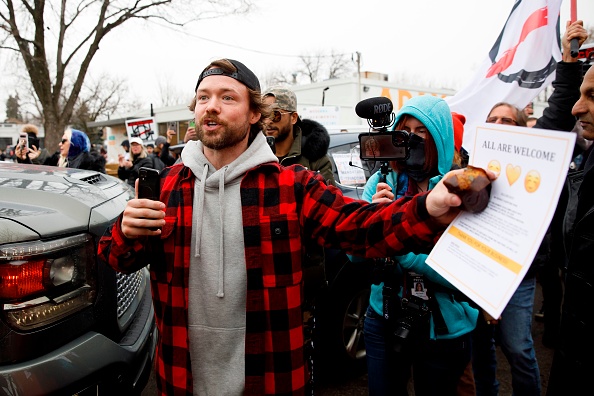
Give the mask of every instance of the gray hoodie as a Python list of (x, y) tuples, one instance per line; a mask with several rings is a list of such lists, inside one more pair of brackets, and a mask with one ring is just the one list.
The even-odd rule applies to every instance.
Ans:
[(194, 395), (238, 395), (243, 393), (245, 378), (245, 345), (247, 280), (240, 194), (240, 183), (247, 170), (261, 164), (278, 160), (269, 147), (263, 134), (259, 133), (246, 151), (230, 164), (217, 171), (204, 155), (202, 142), (198, 141), (188, 141), (181, 154), (183, 163), (190, 168), (196, 178), (193, 207), (192, 245), (190, 255), (188, 329), (194, 391)]

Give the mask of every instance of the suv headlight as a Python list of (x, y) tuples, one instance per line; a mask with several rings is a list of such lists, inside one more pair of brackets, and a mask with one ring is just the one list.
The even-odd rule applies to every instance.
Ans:
[(93, 238), (88, 233), (49, 241), (33, 241), (0, 246), (0, 300), (5, 317), (10, 325), (22, 330), (30, 330), (53, 323), (64, 317), (91, 305), (95, 297), (95, 285), (93, 275), (95, 259)]

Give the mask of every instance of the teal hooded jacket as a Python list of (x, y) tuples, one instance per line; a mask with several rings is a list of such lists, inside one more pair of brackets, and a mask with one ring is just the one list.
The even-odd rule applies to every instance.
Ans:
[[(431, 319), (430, 334), (430, 339), (447, 339), (456, 338), (469, 332), (475, 328), (479, 311), (466, 301), (458, 301), (452, 295), (457, 289), (425, 263), (427, 255), (411, 253), (393, 258), (398, 264), (396, 270), (398, 275), (409, 271), (424, 275), (426, 279), (452, 290), (452, 293), (441, 291), (434, 291), (435, 298), (448, 329), (448, 334), (436, 334), (434, 328), (433, 315)], [(444, 100), (430, 95), (421, 95), (408, 100), (396, 115), (395, 126), (404, 115), (413, 116), (425, 125), (435, 142), (438, 155), (438, 167), (439, 175), (432, 177), (429, 181), (428, 189), (432, 189), (452, 167), (454, 152), (453, 121), (450, 108)], [(399, 174), (393, 170), (386, 176), (386, 181), (398, 199), (407, 191), (408, 183), (408, 177), (405, 173)], [(372, 284), (371, 288), (370, 305), (379, 315), (383, 315), (383, 298), (382, 294), (383, 282), (378, 285)], [(379, 171), (370, 177), (365, 186), (363, 199), (371, 203), (382, 173)], [(402, 285), (398, 294), (402, 295)], [(403, 278), (397, 275), (397, 279)]]

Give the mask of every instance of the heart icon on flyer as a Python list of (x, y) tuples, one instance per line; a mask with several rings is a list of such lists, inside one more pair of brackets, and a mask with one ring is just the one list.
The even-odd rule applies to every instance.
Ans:
[(521, 167), (519, 166), (514, 166), (511, 164), (507, 164), (506, 171), (506, 175), (510, 186), (514, 184), (519, 178), (521, 174)]

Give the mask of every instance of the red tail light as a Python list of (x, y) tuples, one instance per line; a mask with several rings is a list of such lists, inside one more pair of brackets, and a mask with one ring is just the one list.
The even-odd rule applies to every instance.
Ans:
[(2, 307), (0, 314), (4, 315), (10, 325), (23, 330), (29, 330), (48, 325), (91, 305), (96, 296), (95, 272), (95, 249), (93, 239), (89, 234), (82, 234), (49, 241), (33, 241), (11, 244), (0, 245), (0, 300)]
[(16, 299), (20, 299), (26, 296), (39, 293), (44, 290), (43, 279), (43, 268), (45, 260), (26, 261), (21, 264), (18, 262), (13, 262), (9, 265), (0, 265), (0, 299), (11, 300)]

